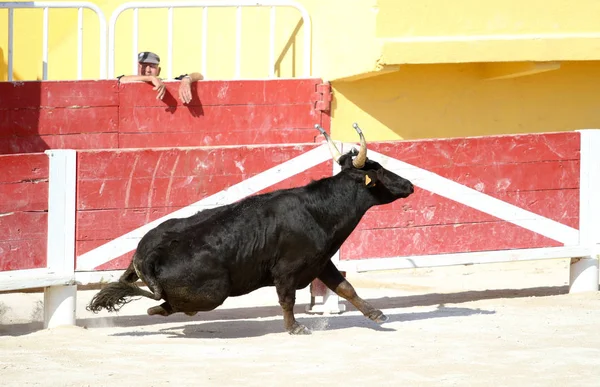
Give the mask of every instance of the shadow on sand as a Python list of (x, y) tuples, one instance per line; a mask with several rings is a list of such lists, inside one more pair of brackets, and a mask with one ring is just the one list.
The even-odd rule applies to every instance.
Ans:
[[(396, 331), (385, 326), (390, 323), (483, 314), (494, 314), (494, 311), (453, 306), (449, 307), (444, 304), (455, 304), (488, 299), (554, 296), (568, 293), (568, 286), (542, 287), (524, 289), (508, 289), (464, 292), (444, 294), (435, 293), (421, 295), (377, 298), (369, 300), (373, 306), (383, 311), (389, 318), (388, 322), (382, 325), (378, 325), (360, 314), (351, 313), (357, 310), (346, 301), (347, 312), (340, 315), (325, 316), (304, 314), (305, 304), (296, 304), (295, 311), (298, 321), (314, 331), (344, 329), (354, 327), (362, 327), (379, 331)], [(254, 337), (284, 332), (281, 308), (277, 306), (262, 306), (224, 309), (218, 309), (208, 312), (201, 312), (192, 317), (182, 314), (177, 314), (167, 317), (141, 315), (88, 318), (77, 319), (77, 326), (89, 327), (112, 326), (110, 327), (136, 328), (164, 324), (183, 323), (181, 326), (163, 328), (152, 332), (135, 330), (117, 333), (113, 336), (165, 335), (175, 338), (229, 338)], [(0, 336), (18, 336), (28, 334), (44, 328), (41, 322), (6, 325), (0, 326)], [(406, 308), (416, 306), (438, 306), (435, 310), (423, 312), (389, 313), (388, 309)]]

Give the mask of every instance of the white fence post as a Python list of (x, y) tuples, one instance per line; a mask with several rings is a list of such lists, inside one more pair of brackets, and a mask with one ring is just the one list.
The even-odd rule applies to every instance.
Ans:
[[(71, 273), (74, 277), (75, 261), (75, 219), (76, 197), (76, 150), (49, 150), (45, 152), (49, 157), (48, 228), (47, 257), (47, 265), (50, 272)], [(77, 285), (72, 285), (46, 287), (44, 291), (44, 328), (51, 328), (61, 325), (75, 325), (76, 319), (76, 301)]]
[(588, 256), (572, 258), (570, 265), (570, 293), (590, 291), (598, 291), (599, 285), (598, 246), (600, 242), (600, 190), (600, 130), (579, 130), (581, 136), (580, 165), (580, 213), (579, 242), (580, 246), (588, 248), (590, 252)]

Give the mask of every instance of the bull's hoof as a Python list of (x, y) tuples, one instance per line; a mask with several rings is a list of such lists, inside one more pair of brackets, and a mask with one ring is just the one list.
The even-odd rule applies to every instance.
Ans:
[(148, 309), (147, 312), (148, 315), (159, 315), (166, 316), (164, 317), (171, 315), (161, 306), (156, 306)]
[(292, 335), (310, 335), (312, 332), (305, 326), (301, 324), (297, 323), (288, 330), (288, 333)]
[(380, 324), (385, 323), (389, 318), (385, 315), (384, 315), (382, 311), (378, 310), (375, 311), (369, 314), (368, 318)]
[(194, 316), (199, 312), (195, 311), (192, 311), (194, 312), (183, 312), (187, 315), (190, 316)]

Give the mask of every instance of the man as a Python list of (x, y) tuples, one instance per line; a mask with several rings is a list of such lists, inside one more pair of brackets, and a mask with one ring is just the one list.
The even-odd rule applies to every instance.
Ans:
[[(129, 83), (139, 81), (149, 82), (153, 84), (157, 94), (156, 98), (162, 100), (165, 94), (166, 88), (163, 82), (159, 77), (161, 69), (160, 64), (160, 59), (158, 55), (152, 52), (140, 52), (138, 55), (138, 75), (121, 75), (118, 78), (121, 83)], [(189, 103), (192, 99), (191, 88), (191, 83), (203, 79), (202, 74), (195, 72), (188, 74), (183, 74), (175, 78), (181, 82), (179, 88), (179, 99), (185, 104)]]

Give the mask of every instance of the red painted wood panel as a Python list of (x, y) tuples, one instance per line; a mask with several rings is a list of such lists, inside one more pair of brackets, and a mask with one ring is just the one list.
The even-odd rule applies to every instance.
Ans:
[(347, 260), (383, 257), (409, 256), (451, 253), (544, 247), (559, 247), (560, 243), (506, 222), (493, 222), (441, 225), (400, 229), (356, 230), (341, 248), (340, 259)]
[(25, 181), (31, 181), (43, 179), (47, 179), (49, 171), (48, 170), (48, 156), (42, 153), (37, 154), (15, 155), (0, 155), (0, 184), (13, 183), (19, 183)]
[[(193, 98), (189, 105), (194, 106), (258, 105), (302, 104), (310, 103), (315, 97), (316, 85), (323, 82), (319, 79), (288, 79), (284, 80), (248, 80), (238, 81), (210, 80), (192, 83), (192, 89)], [(146, 83), (135, 83), (121, 84), (119, 89), (120, 107), (149, 107), (184, 106), (178, 99), (179, 81), (170, 82), (166, 81), (167, 92), (163, 100), (157, 100), (153, 85)]]
[[(235, 184), (280, 164), (318, 146), (314, 143), (294, 146), (258, 146), (207, 148), (88, 151), (79, 153), (78, 162), (77, 239), (77, 255), (82, 254), (109, 241), (176, 210), (230, 187)], [(330, 160), (261, 191), (266, 192), (281, 188), (287, 188), (307, 184), (313, 179), (331, 175), (332, 165)], [(117, 262), (102, 267), (123, 268), (127, 261), (127, 257), (121, 257)]]
[(50, 135), (38, 136), (34, 135), (22, 137), (18, 136), (14, 136), (5, 138), (0, 138), (0, 154), (13, 154), (39, 152), (51, 149), (89, 149), (118, 148), (118, 133), (83, 133), (81, 134), (57, 135)]
[(30, 154), (26, 155), (0, 155), (0, 199), (0, 213), (7, 213), (21, 211), (45, 211), (48, 207), (47, 201), (48, 183), (48, 157), (44, 154)]
[(286, 129), (301, 128), (311, 128), (315, 132), (314, 125), (319, 118), (309, 103), (300, 105), (246, 105), (224, 106), (207, 106), (199, 110), (191, 110), (187, 108), (178, 108), (171, 112), (165, 112), (165, 108), (157, 107), (150, 107), (120, 108), (120, 133), (172, 133), (193, 131), (198, 133), (213, 132), (220, 133), (230, 131)]
[(22, 154), (20, 155), (0, 155), (0, 210), (0, 263), (0, 271), (44, 267), (46, 258), (47, 213), (48, 205), (47, 193), (48, 185), (48, 157), (44, 154)]
[(47, 234), (47, 217), (48, 213), (45, 211), (21, 212), (13, 212), (5, 213), (0, 216), (0, 230), (3, 230), (0, 237), (0, 240), (7, 241), (12, 240), (45, 239)]
[[(421, 141), (372, 143), (369, 148), (391, 157), (396, 158), (503, 201), (577, 229), (579, 220), (579, 133), (553, 133)], [(415, 192), (411, 197), (369, 211), (342, 249), (341, 259), (363, 259), (371, 257), (385, 257), (559, 246), (557, 242), (482, 212), (417, 187)]]
[(0, 82), (0, 110), (8, 109), (29, 108), (50, 107), (55, 108), (59, 107), (108, 106), (118, 106), (118, 83), (113, 80), (80, 80), (78, 81), (48, 81), (26, 82)]
[(169, 92), (163, 100), (156, 100), (152, 86), (144, 83), (124, 84), (120, 85), (115, 81), (18, 82), (0, 84), (0, 154), (8, 154), (38, 152), (52, 148), (65, 148), (82, 149), (234, 145), (276, 143), (274, 144), (313, 142), (316, 136), (313, 125), (319, 123), (329, 130), (329, 117), (313, 109), (317, 85), (323, 82), (319, 79), (288, 79), (282, 80), (204, 81), (193, 84), (194, 99), (189, 106), (182, 104), (176, 99), (179, 82), (167, 82)]
[(42, 268), (46, 266), (46, 256), (47, 244), (46, 237), (42, 239), (16, 240), (4, 241), (0, 241), (0, 250), (3, 254), (0, 254), (0, 271), (4, 271), (24, 269), (29, 269)]
[[(580, 136), (578, 132), (561, 132), (556, 133), (492, 136), (449, 139), (437, 139), (402, 141), (369, 143), (369, 148), (387, 155), (393, 155), (405, 162), (427, 169), (435, 167), (446, 167), (450, 168), (460, 166), (509, 164), (563, 160), (579, 160), (580, 142)], [(368, 133), (365, 134), (368, 142)]]
[(17, 109), (0, 111), (0, 137), (39, 135), (63, 135), (85, 133), (106, 133), (118, 131), (118, 107), (79, 107), (74, 108), (28, 109)]
[(314, 129), (291, 128), (293, 129), (268, 129), (236, 131), (188, 132), (172, 133), (168, 132), (162, 133), (143, 133), (137, 134), (127, 133), (119, 135), (119, 143), (121, 148), (162, 147), (205, 146), (240, 145), (253, 144), (286, 144), (314, 142), (317, 137)]
[[(406, 199), (397, 201), (393, 204), (371, 208), (356, 228), (363, 229), (398, 228), (443, 225), (482, 222), (495, 222), (497, 218), (446, 198), (421, 189), (417, 188), (414, 195)], [(574, 189), (567, 190), (557, 190), (510, 192), (495, 196), (501, 200), (539, 215), (544, 216), (574, 228), (578, 229), (579, 190)]]
[(19, 211), (40, 211), (47, 210), (48, 204), (47, 205), (48, 185), (47, 181), (42, 181), (40, 182), (27, 182), (11, 184), (0, 184), (0, 195), (3, 199), (0, 203), (0, 213)]

